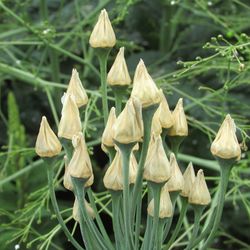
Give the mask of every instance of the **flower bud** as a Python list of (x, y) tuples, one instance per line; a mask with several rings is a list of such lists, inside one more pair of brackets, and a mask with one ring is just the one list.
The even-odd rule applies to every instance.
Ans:
[[(80, 213), (79, 215), (80, 211), (79, 204), (77, 199), (75, 196), (75, 200), (74, 202), (72, 216), (73, 214), (73, 219), (78, 222), (80, 222)], [(87, 199), (84, 199), (85, 207), (88, 215), (93, 219), (95, 218), (95, 213), (93, 209), (90, 205), (86, 200)]]
[(107, 147), (112, 147), (114, 146), (113, 137), (113, 131), (112, 129), (114, 124), (116, 120), (115, 108), (113, 106), (110, 111), (108, 119), (102, 137), (102, 144)]
[[(117, 151), (115, 157), (106, 172), (103, 181), (106, 188), (114, 191), (123, 190), (123, 178), (122, 159), (122, 155), (119, 149), (117, 148), (116, 147)], [(131, 151), (130, 159), (129, 170), (129, 184), (131, 184), (135, 183), (137, 172), (137, 163), (134, 155)]]
[(158, 113), (160, 121), (162, 128), (168, 129), (169, 128), (173, 126), (174, 122), (172, 114), (169, 108), (168, 103), (164, 94), (161, 88), (160, 91), (161, 101), (159, 106), (156, 112)]
[(114, 47), (116, 43), (116, 39), (115, 34), (108, 16), (107, 10), (103, 9), (100, 14), (97, 22), (91, 34), (89, 41), (91, 47), (96, 48), (101, 48)]
[(131, 83), (131, 79), (128, 71), (126, 62), (124, 56), (124, 47), (121, 47), (119, 51), (113, 64), (107, 76), (107, 83), (112, 86), (125, 86), (130, 84)]
[(73, 136), (78, 133), (81, 132), (82, 128), (79, 112), (79, 111), (73, 96), (71, 95), (66, 94), (65, 97), (63, 105), (61, 118), (58, 129), (58, 136), (61, 137), (68, 139), (72, 139)]
[(181, 193), (179, 194), (184, 197), (189, 197), (190, 193), (191, 190), (194, 184), (195, 180), (195, 174), (192, 162), (190, 162), (183, 175), (184, 181), (184, 186)]
[(73, 96), (78, 107), (80, 107), (86, 105), (88, 101), (88, 97), (85, 90), (82, 85), (81, 81), (79, 77), (79, 75), (76, 69), (74, 69), (72, 70), (72, 74), (67, 90), (67, 94)]
[[(68, 169), (70, 176), (87, 180), (93, 175), (92, 167), (86, 144), (82, 133), (78, 133), (78, 134), (73, 136), (72, 143), (74, 148), (74, 152), (72, 157), (69, 163)], [(94, 182), (92, 181), (91, 185)]]
[(123, 144), (127, 144), (135, 142), (141, 141), (143, 134), (143, 130), (142, 111), (140, 101), (134, 98), (130, 98), (127, 102), (125, 107), (118, 117), (117, 118), (113, 126), (113, 139), (118, 142)]
[(168, 189), (169, 192), (180, 191), (184, 188), (184, 179), (179, 167), (175, 156), (174, 153), (171, 153), (170, 156), (170, 166), (171, 176), (169, 180), (165, 185), (167, 185)]
[(238, 158), (239, 159), (241, 155), (241, 150), (235, 132), (236, 134), (236, 126), (234, 122), (234, 121), (229, 114), (228, 114), (222, 124), (216, 136), (216, 137), (211, 146), (211, 151), (213, 155), (224, 159)]
[[(172, 204), (168, 190), (166, 186), (165, 184), (161, 191), (160, 199), (159, 212), (159, 218), (163, 219), (164, 218), (172, 217), (173, 213), (173, 209)], [(154, 217), (154, 199), (152, 199), (149, 204), (147, 209), (148, 213), (151, 217)]]
[(168, 134), (171, 136), (187, 136), (188, 134), (188, 127), (185, 112), (184, 114), (183, 104), (183, 100), (184, 99), (180, 98), (173, 112), (172, 113), (173, 117), (173, 121), (174, 121), (173, 125), (169, 130)]
[(158, 108), (157, 110), (154, 114), (152, 121), (151, 132), (154, 136), (158, 136), (161, 135), (162, 131), (162, 128), (159, 115)]
[(60, 142), (57, 137), (54, 133), (52, 129), (50, 127), (45, 116), (43, 116), (42, 119), (40, 126), (39, 131), (36, 142), (35, 149), (36, 153), (41, 157), (52, 157), (58, 155), (61, 151), (62, 146), (61, 146)]
[(168, 181), (171, 175), (170, 170), (170, 164), (169, 162), (163, 146), (161, 137), (159, 136), (156, 137), (152, 136), (148, 151), (147, 157), (146, 159), (143, 177), (148, 181), (149, 181), (157, 183), (162, 183)]
[[(73, 191), (74, 189), (73, 185), (69, 171), (68, 164), (68, 160), (66, 156), (64, 156), (65, 166), (65, 170), (64, 174), (63, 183), (64, 187), (68, 190)], [(93, 173), (91, 176), (84, 185), (84, 187), (88, 187), (92, 185), (93, 184), (94, 178)]]
[(139, 99), (142, 105), (142, 108), (144, 108), (160, 103), (161, 98), (159, 89), (157, 87), (155, 83), (149, 74), (142, 59), (140, 59), (140, 61), (136, 69), (133, 82), (133, 87), (132, 91), (131, 96)]
[(200, 169), (197, 174), (197, 176), (195, 179), (195, 181), (191, 190), (190, 193), (188, 201), (189, 203), (199, 205), (208, 205), (211, 201), (211, 197), (205, 180), (203, 170)]

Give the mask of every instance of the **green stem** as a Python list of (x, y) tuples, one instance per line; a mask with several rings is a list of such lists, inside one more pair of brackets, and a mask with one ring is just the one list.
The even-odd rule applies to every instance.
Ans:
[[(153, 219), (152, 217), (148, 215), (147, 217), (146, 230), (145, 230), (143, 243), (141, 249), (144, 250), (148, 247), (146, 246), (149, 246), (150, 239), (150, 235), (149, 234), (152, 230)], [(136, 248), (134, 249), (138, 249), (140, 248)]]
[(151, 232), (151, 236), (150, 241), (148, 247), (149, 250), (153, 249), (154, 244), (156, 243), (157, 235), (159, 220), (159, 215), (160, 199), (161, 189), (163, 185), (163, 183), (158, 183), (148, 182), (149, 187), (151, 188), (153, 193), (154, 209), (153, 226), (153, 228)]
[(160, 217), (159, 222), (158, 230), (156, 236), (156, 245), (155, 250), (160, 250), (162, 245), (163, 235), (163, 233), (164, 225), (169, 222), (170, 218), (162, 219)]
[(168, 235), (169, 231), (171, 227), (174, 214), (175, 207), (177, 198), (178, 198), (179, 192), (180, 191), (176, 191), (174, 192), (170, 192), (170, 196), (172, 204), (173, 209), (173, 213), (171, 217), (167, 220), (165, 225), (164, 226), (163, 241), (165, 240)]
[(47, 171), (48, 183), (50, 194), (52, 204), (58, 221), (62, 228), (62, 229), (67, 237), (77, 250), (84, 250), (74, 238), (69, 231), (66, 225), (63, 220), (62, 216), (61, 216), (59, 208), (57, 202), (54, 188), (53, 181), (53, 170), (52, 166), (47, 165)]
[(154, 105), (149, 107), (142, 110), (143, 121), (144, 127), (144, 131), (142, 149), (138, 166), (136, 181), (134, 186), (132, 202), (131, 215), (132, 213), (132, 223), (134, 223), (135, 212), (136, 210), (136, 216), (135, 235), (135, 246), (138, 247), (139, 243), (140, 226), (141, 222), (142, 191), (143, 173), (144, 166), (147, 154), (149, 144), (150, 140), (151, 132), (152, 119), (155, 112), (158, 107), (158, 105)]
[(106, 231), (101, 219), (98, 211), (97, 210), (97, 206), (96, 208), (95, 202), (91, 188), (88, 188), (87, 192), (90, 202), (91, 206), (94, 210), (96, 216), (96, 220), (99, 228), (102, 234), (102, 235), (109, 246), (109, 249), (112, 249), (113, 247), (112, 242), (111, 242), (109, 237)]
[(123, 237), (121, 231), (119, 220), (119, 202), (121, 194), (119, 191), (111, 191), (112, 205), (113, 221), (113, 226), (114, 234), (115, 238), (116, 250), (118, 250), (122, 249), (123, 245)]
[(194, 211), (194, 225), (192, 234), (191, 239), (190, 239), (188, 244), (185, 250), (190, 250), (192, 249), (192, 245), (198, 234), (198, 233), (200, 226), (200, 221), (203, 211), (205, 207), (206, 206), (198, 205), (193, 205)]
[(103, 48), (105, 49), (97, 49), (97, 55), (99, 60), (100, 68), (101, 85), (102, 103), (104, 120), (104, 124), (108, 123), (107, 122), (109, 110), (108, 108), (107, 91), (107, 81), (106, 83), (107, 75), (107, 62), (108, 56), (110, 52), (110, 49), (109, 49)]
[(102, 237), (99, 232), (95, 227), (95, 225), (91, 219), (90, 219), (88, 214), (86, 210), (84, 198), (84, 180), (77, 178), (71, 177), (72, 183), (74, 187), (74, 191), (76, 196), (77, 197), (80, 211), (80, 215), (81, 214), (83, 219), (86, 223), (88, 227), (96, 242), (96, 249), (108, 249), (108, 247), (106, 247), (104, 243), (105, 243), (104, 239)]
[(172, 136), (170, 137), (169, 138), (169, 139), (171, 143), (171, 149), (174, 154), (175, 154), (176, 158), (178, 157), (178, 154), (180, 146), (185, 137), (183, 136)]
[(229, 180), (229, 178), (232, 166), (232, 161), (228, 160), (229, 161), (225, 160), (226, 161), (219, 161), (219, 162), (221, 169), (221, 180), (219, 190), (219, 194), (216, 212), (213, 226), (209, 235), (206, 241), (202, 247), (201, 250), (203, 250), (207, 249), (212, 242), (217, 232), (222, 215), (225, 199), (226, 192)]
[(125, 144), (117, 143), (116, 141), (116, 144), (119, 148), (121, 150), (122, 158), (123, 179), (123, 213), (124, 217), (125, 237), (125, 248), (127, 249), (131, 249), (133, 242), (131, 222), (130, 211), (130, 207), (129, 186), (129, 172), (130, 156), (133, 146), (134, 148), (134, 143), (129, 144)]
[(117, 117), (121, 112), (122, 108), (122, 104), (123, 96), (125, 96), (127, 88), (127, 86), (112, 86), (112, 88), (114, 95), (115, 99), (116, 115)]
[(182, 206), (181, 210), (176, 226), (172, 235), (169, 241), (164, 249), (165, 250), (169, 249), (169, 248), (175, 240), (180, 231), (183, 221), (185, 215), (187, 211), (188, 203), (188, 198), (184, 197), (180, 197), (182, 198)]

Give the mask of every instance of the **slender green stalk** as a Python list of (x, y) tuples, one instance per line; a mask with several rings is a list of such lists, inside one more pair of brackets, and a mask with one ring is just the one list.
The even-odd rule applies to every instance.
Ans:
[[(152, 217), (148, 215), (147, 218), (146, 228), (144, 236), (143, 243), (141, 249), (144, 250), (148, 247), (146, 246), (149, 246), (150, 238), (150, 232), (152, 232), (153, 217), (152, 219)], [(136, 248), (134, 249), (138, 249), (140, 248)]]
[(121, 113), (122, 105), (122, 94), (121, 96), (118, 92), (117, 94), (117, 91), (114, 91), (115, 101), (116, 112), (116, 116), (117, 116)]
[(91, 206), (94, 210), (96, 216), (96, 220), (99, 228), (102, 234), (102, 235), (109, 246), (111, 250), (113, 247), (112, 242), (111, 242), (106, 230), (105, 229), (104, 225), (103, 224), (99, 214), (96, 207), (95, 202), (91, 188), (88, 188), (87, 191), (88, 196), (91, 204)]
[(183, 223), (184, 216), (186, 215), (188, 204), (188, 199), (185, 197), (181, 197), (182, 199), (182, 206), (180, 214), (175, 228), (173, 233), (172, 233), (171, 237), (169, 241), (164, 249), (165, 250), (170, 249), (168, 248), (172, 245), (180, 231), (181, 227)]
[(192, 234), (188, 244), (185, 250), (190, 250), (192, 249), (192, 245), (198, 234), (198, 233), (200, 226), (200, 222), (203, 211), (205, 207), (206, 206), (198, 205), (193, 205), (194, 211), (194, 225)]
[(148, 247), (149, 250), (153, 249), (154, 244), (156, 243), (157, 235), (159, 220), (159, 213), (160, 201), (160, 197), (161, 189), (163, 185), (163, 183), (158, 183), (148, 182), (149, 187), (151, 188), (153, 193), (154, 209), (153, 226), (151, 233), (150, 241)]
[(179, 194), (179, 191), (174, 191), (176, 192), (170, 192), (170, 196), (172, 204), (173, 209), (173, 213), (171, 217), (167, 220), (164, 226), (163, 241), (165, 240), (168, 235), (169, 231), (171, 227), (174, 214), (176, 202), (177, 199)]
[(209, 235), (206, 241), (202, 247), (201, 250), (206, 250), (212, 242), (217, 232), (222, 215), (225, 200), (225, 196), (229, 180), (229, 178), (232, 166), (232, 161), (228, 160), (223, 160), (225, 161), (219, 160), (219, 162), (221, 169), (221, 180), (219, 188), (219, 194), (216, 212), (213, 226)]
[(57, 218), (62, 228), (62, 229), (67, 237), (77, 250), (84, 250), (74, 238), (69, 231), (63, 220), (62, 216), (61, 216), (59, 208), (57, 202), (54, 188), (53, 181), (53, 166), (51, 166), (47, 165), (47, 171), (48, 183), (50, 194), (52, 204)]
[(158, 229), (156, 235), (156, 245), (155, 249), (158, 250), (160, 250), (162, 245), (163, 235), (164, 225), (172, 218), (168, 218), (164, 219), (159, 218), (159, 224)]
[(133, 244), (132, 229), (131, 224), (130, 203), (131, 203), (129, 195), (129, 172), (130, 156), (133, 146), (134, 148), (134, 143), (129, 144), (125, 144), (117, 143), (116, 141), (116, 144), (119, 148), (121, 150), (122, 158), (123, 179), (123, 213), (124, 217), (125, 237), (125, 248), (130, 250)]
[(72, 182), (74, 187), (74, 191), (76, 196), (77, 197), (80, 211), (80, 215), (81, 214), (83, 219), (86, 223), (88, 227), (90, 232), (93, 236), (96, 242), (95, 247), (97, 249), (108, 249), (108, 248), (105, 243), (106, 243), (103, 238), (100, 234), (98, 230), (96, 229), (95, 225), (91, 219), (90, 219), (88, 214), (86, 210), (84, 199), (84, 187), (83, 189), (84, 184), (84, 180), (77, 178), (71, 177)]
[[(149, 145), (151, 132), (152, 119), (155, 112), (158, 106), (159, 105), (155, 105), (149, 107), (142, 110), (143, 121), (144, 127), (144, 133), (143, 140), (142, 149), (138, 166), (136, 181), (134, 186), (132, 202), (131, 214), (132, 224), (134, 221), (135, 216), (135, 212), (136, 210), (136, 215), (135, 236), (135, 246), (136, 248), (139, 244), (139, 236), (141, 220), (141, 211), (142, 193), (143, 171)], [(137, 207), (137, 212), (136, 209)]]
[(104, 124), (108, 123), (107, 122), (109, 110), (108, 108), (107, 91), (107, 81), (106, 83), (107, 75), (107, 61), (110, 50), (109, 48), (99, 48), (101, 49), (96, 49), (97, 51), (97, 55), (99, 60), (100, 68), (101, 85), (102, 103), (104, 120)]
[(121, 195), (122, 194), (118, 191), (111, 191), (112, 204), (113, 222), (113, 227), (115, 238), (116, 250), (122, 249), (123, 247), (123, 237), (121, 231), (119, 220), (119, 202)]
[(178, 158), (178, 154), (180, 146), (185, 137), (183, 136), (173, 136), (169, 137), (170, 139), (171, 145), (171, 149), (174, 154), (175, 154), (176, 158)]

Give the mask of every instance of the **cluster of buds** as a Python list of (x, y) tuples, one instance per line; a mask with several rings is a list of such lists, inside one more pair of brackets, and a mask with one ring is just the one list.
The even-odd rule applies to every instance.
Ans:
[[(116, 192), (123, 197), (124, 213), (128, 210), (133, 219), (133, 209), (126, 202), (138, 204), (137, 193), (139, 184), (142, 190), (143, 183), (139, 179), (143, 179), (148, 183), (148, 187), (158, 185), (160, 192), (157, 216), (161, 219), (173, 217), (174, 206), (172, 198), (174, 193), (183, 197), (192, 205), (205, 206), (209, 204), (211, 199), (207, 185), (204, 177), (203, 170), (199, 170), (196, 176), (192, 163), (189, 164), (183, 174), (177, 162), (177, 152), (172, 148), (173, 153), (166, 146), (165, 138), (167, 135), (170, 141), (179, 142), (188, 135), (188, 125), (183, 106), (183, 98), (179, 99), (173, 111), (171, 111), (162, 89), (159, 89), (147, 69), (142, 59), (140, 59), (134, 75), (131, 94), (121, 112), (117, 112), (116, 107), (110, 109), (102, 136), (102, 149), (109, 155), (111, 163), (103, 178), (104, 186), (112, 193)], [(54, 134), (47, 121), (46, 117), (42, 118), (39, 132), (36, 143), (36, 153), (42, 157), (52, 157), (60, 154), (62, 148), (61, 144), (65, 145), (65, 140), (72, 142), (73, 153), (66, 147), (64, 148), (67, 154), (64, 158), (65, 162), (65, 173), (63, 183), (65, 188), (74, 192), (74, 186), (72, 182), (72, 178), (83, 180), (83, 188), (90, 188), (94, 181), (94, 176), (90, 158), (83, 133), (79, 110), (88, 103), (88, 97), (77, 72), (74, 68), (66, 93), (62, 96), (62, 109), (60, 122), (58, 128), (58, 137)], [(212, 154), (223, 159), (236, 159), (240, 158), (241, 151), (235, 134), (236, 130), (234, 122), (231, 117), (227, 115), (211, 147)], [(103, 49), (112, 48), (116, 43), (116, 37), (106, 10), (102, 10), (98, 20), (91, 34), (89, 42), (93, 48)], [(114, 91), (118, 88), (126, 88), (132, 83), (124, 56), (123, 46), (119, 51), (111, 68), (107, 75), (107, 82)], [(149, 216), (155, 217), (156, 196), (150, 198), (147, 211)], [(81, 220), (78, 201), (76, 198), (73, 208), (73, 218), (77, 221)], [(90, 218), (94, 218), (95, 214), (89, 203), (83, 198), (85, 208)], [(134, 187), (133, 200), (128, 202), (127, 198), (132, 196), (127, 192)], [(147, 117), (149, 110), (152, 115)], [(124, 98), (120, 94), (119, 98)]]

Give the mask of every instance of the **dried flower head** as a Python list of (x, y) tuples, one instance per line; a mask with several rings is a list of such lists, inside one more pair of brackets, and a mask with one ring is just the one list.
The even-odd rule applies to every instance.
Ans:
[(173, 125), (169, 130), (168, 134), (171, 136), (187, 136), (188, 134), (188, 127), (185, 112), (184, 114), (183, 104), (183, 100), (184, 99), (180, 98), (173, 112), (172, 113), (173, 117), (173, 121), (174, 121)]
[(211, 150), (212, 154), (216, 156), (224, 159), (228, 159), (235, 158), (239, 159), (241, 155), (241, 150), (236, 135), (236, 127), (234, 121), (229, 114), (228, 114), (222, 124), (216, 136), (216, 137), (211, 146)]
[(91, 47), (96, 48), (103, 48), (114, 47), (116, 43), (116, 39), (115, 34), (110, 21), (107, 11), (104, 9), (103, 9), (100, 14), (97, 22), (91, 34), (89, 41)]
[(190, 192), (189, 199), (188, 198), (189, 203), (199, 205), (208, 205), (211, 201), (211, 197), (205, 180), (203, 170), (199, 170), (193, 186)]
[(45, 116), (43, 116), (42, 119), (40, 126), (39, 131), (36, 142), (35, 149), (36, 153), (41, 157), (52, 157), (58, 155), (61, 151), (62, 146), (61, 146), (60, 142), (57, 137), (54, 133), (52, 129), (50, 127)]
[(107, 83), (111, 86), (125, 86), (130, 84), (131, 83), (131, 79), (129, 74), (126, 62), (124, 56), (124, 47), (121, 47), (119, 51), (113, 64), (107, 76)]
[(139, 99), (142, 105), (142, 109), (148, 107), (152, 105), (159, 104), (161, 100), (160, 92), (155, 83), (149, 74), (142, 59), (140, 59), (140, 61), (137, 66), (134, 77), (133, 83), (133, 87), (132, 91), (131, 96)]

